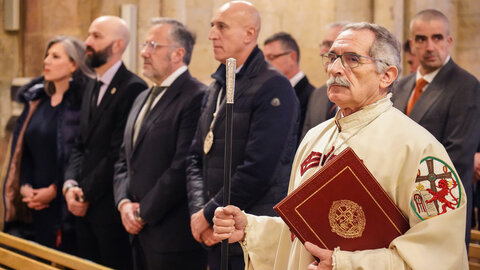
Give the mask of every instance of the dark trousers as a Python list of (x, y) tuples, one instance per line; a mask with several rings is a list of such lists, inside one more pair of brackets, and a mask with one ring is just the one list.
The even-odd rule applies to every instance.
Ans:
[[(229, 248), (228, 269), (231, 270), (244, 270), (245, 268), (244, 257), (243, 252), (241, 246), (237, 242), (233, 244), (229, 244)], [(217, 244), (211, 248), (208, 252), (208, 264), (210, 270), (221, 270), (221, 244)]]
[(79, 253), (79, 256), (109, 267), (116, 269), (132, 269), (132, 255), (127, 233), (121, 224), (114, 222), (107, 224), (94, 222), (85, 217), (83, 218), (77, 218), (77, 237)]
[(194, 250), (170, 252), (157, 252), (153, 250), (149, 250), (141, 244), (138, 237), (133, 237), (133, 253), (134, 269), (137, 270), (178, 269), (187, 270), (206, 270), (207, 266), (207, 256), (206, 251), (200, 249), (198, 250)]
[(57, 235), (59, 228), (59, 210), (56, 204), (52, 204), (51, 206), (44, 209), (37, 211), (32, 209), (34, 236), (34, 241), (42, 245), (52, 248), (57, 248), (56, 241), (57, 243)]

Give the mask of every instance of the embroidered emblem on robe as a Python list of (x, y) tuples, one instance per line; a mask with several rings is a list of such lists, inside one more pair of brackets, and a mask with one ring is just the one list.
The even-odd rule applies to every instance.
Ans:
[(444, 214), (459, 207), (461, 203), (463, 195), (459, 186), (459, 179), (457, 175), (448, 164), (441, 160), (433, 157), (428, 157), (423, 159), (420, 163), (417, 173), (415, 189), (411, 201), (411, 206), (413, 210), (420, 219), (423, 220), (439, 215)]
[[(322, 153), (313, 151), (308, 155), (302, 163), (300, 167), (301, 171), (301, 176), (303, 176), (306, 171), (312, 168), (318, 167), (321, 163), (322, 167), (325, 163), (327, 157), (333, 152), (335, 148), (333, 146), (332, 148), (327, 154), (322, 157)], [(335, 156), (336, 155), (332, 155), (332, 157), (328, 160), (332, 160)]]

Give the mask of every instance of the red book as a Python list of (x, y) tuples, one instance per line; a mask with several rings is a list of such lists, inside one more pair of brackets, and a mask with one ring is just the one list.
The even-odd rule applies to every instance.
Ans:
[(285, 198), (273, 208), (286, 223), (294, 235), (300, 239), (302, 243), (308, 241), (324, 248), (332, 250), (338, 246), (343, 250), (350, 251), (380, 248), (388, 247), (392, 240), (406, 232), (409, 228), (409, 223), (395, 204), (358, 157), (350, 147), (343, 151)]

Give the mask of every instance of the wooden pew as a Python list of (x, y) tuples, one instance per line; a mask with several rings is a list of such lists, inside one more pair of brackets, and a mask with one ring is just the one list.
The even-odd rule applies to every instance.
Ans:
[[(1, 232), (0, 233), (0, 269), (4, 269), (1, 267), (7, 267), (15, 269), (37, 269), (41, 270), (46, 269), (67, 269), (90, 270), (106, 270), (111, 268), (103, 266), (81, 258), (74, 256), (40, 245), (36, 243)], [(37, 257), (47, 262), (32, 259)], [(26, 254), (32, 255), (30, 256), (24, 254)]]
[(469, 244), (469, 255), (468, 253), (470, 270), (480, 270), (480, 231), (476, 230), (471, 230), (471, 240)]

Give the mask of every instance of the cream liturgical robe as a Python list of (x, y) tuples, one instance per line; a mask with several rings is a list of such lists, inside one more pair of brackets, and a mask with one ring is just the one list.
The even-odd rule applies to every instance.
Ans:
[[(297, 151), (292, 170), (289, 191), (290, 192), (315, 173), (321, 165), (319, 161), (334, 148), (333, 154), (338, 154), (349, 145), (355, 151), (388, 194), (408, 219), (411, 227), (405, 234), (393, 240), (388, 248), (349, 252), (336, 248), (333, 255), (334, 269), (396, 269), (469, 269), (464, 241), (466, 212), (466, 199), (463, 187), (444, 147), (426, 130), (392, 106), (389, 96), (353, 114), (339, 119), (337, 127), (333, 119), (324, 122), (308, 132)], [(245, 240), (242, 244), (246, 262), (246, 269), (263, 270), (269, 269), (282, 270), (304, 270), (314, 260), (296, 237), (292, 242), (291, 234), (286, 224), (279, 218), (248, 215)], [(367, 225), (372, 222), (376, 220), (367, 220)], [(317, 207), (329, 207), (324, 204)]]

